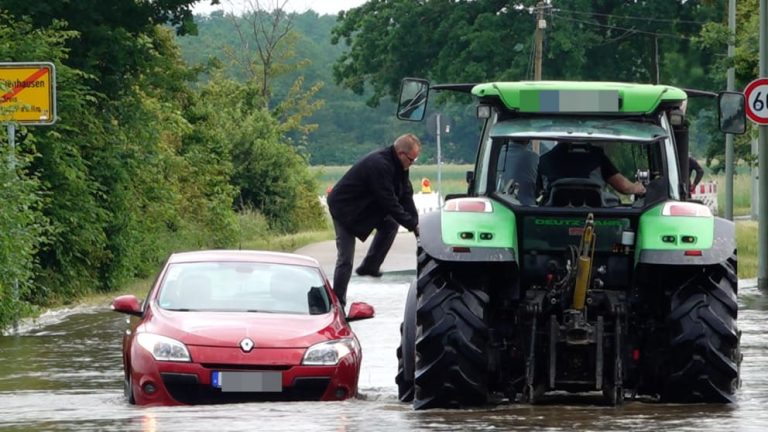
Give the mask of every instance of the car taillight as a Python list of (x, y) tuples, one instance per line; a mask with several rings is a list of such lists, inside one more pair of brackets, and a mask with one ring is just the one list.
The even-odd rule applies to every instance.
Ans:
[(667, 216), (676, 216), (699, 217), (710, 217), (713, 215), (707, 206), (699, 204), (686, 202), (667, 202), (662, 209), (662, 215)]
[(446, 202), (443, 209), (448, 212), (478, 212), (491, 213), (493, 210), (493, 206), (489, 200), (480, 198), (457, 198)]

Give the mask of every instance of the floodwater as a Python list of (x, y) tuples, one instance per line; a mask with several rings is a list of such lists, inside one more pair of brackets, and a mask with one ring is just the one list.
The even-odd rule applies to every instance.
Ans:
[(129, 405), (123, 396), (120, 351), (121, 335), (127, 327), (126, 316), (109, 311), (108, 305), (52, 312), (31, 323), (22, 324), (19, 334), (0, 336), (0, 430), (5, 431), (253, 431), (301, 430), (324, 431), (470, 431), (474, 430), (681, 431), (768, 431), (768, 301), (755, 287), (753, 282), (741, 282), (739, 324), (742, 331), (742, 384), (737, 405), (690, 405), (662, 404), (645, 401), (628, 401), (620, 407), (602, 406), (596, 399), (568, 397), (551, 405), (510, 404), (479, 409), (413, 411), (410, 404), (399, 403), (394, 378), (397, 366), (395, 350), (399, 342), (399, 326), (408, 285), (415, 272), (386, 273), (380, 280), (353, 277), (349, 290), (349, 301), (367, 301), (376, 308), (377, 315), (374, 319), (351, 324), (360, 339), (364, 354), (359, 398), (340, 402), (282, 403), (255, 403), (227, 405), (144, 408)]

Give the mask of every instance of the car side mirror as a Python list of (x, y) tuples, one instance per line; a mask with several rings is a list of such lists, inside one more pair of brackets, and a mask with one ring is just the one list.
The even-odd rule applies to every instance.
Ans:
[(347, 316), (347, 321), (349, 322), (358, 321), (366, 319), (373, 318), (375, 313), (373, 306), (363, 302), (355, 302), (350, 305), (350, 310)]
[(116, 298), (112, 301), (111, 308), (114, 311), (131, 315), (138, 316), (144, 315), (142, 309), (140, 300), (136, 296), (132, 295), (124, 295)]

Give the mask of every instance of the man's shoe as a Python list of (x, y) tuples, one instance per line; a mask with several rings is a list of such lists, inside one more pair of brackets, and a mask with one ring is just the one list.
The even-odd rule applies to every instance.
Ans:
[(380, 271), (374, 271), (361, 267), (356, 268), (356, 273), (360, 276), (370, 276), (378, 278), (382, 276), (384, 274)]

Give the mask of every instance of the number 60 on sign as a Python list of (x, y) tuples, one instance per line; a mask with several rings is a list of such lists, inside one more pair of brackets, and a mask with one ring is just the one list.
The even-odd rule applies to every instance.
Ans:
[(768, 125), (768, 78), (761, 78), (753, 81), (746, 86), (744, 93), (746, 100), (746, 115), (754, 122), (761, 125)]

